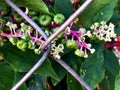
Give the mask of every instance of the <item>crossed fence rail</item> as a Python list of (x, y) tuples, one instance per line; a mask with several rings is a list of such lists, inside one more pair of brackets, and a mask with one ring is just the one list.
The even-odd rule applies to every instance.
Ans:
[(91, 1), (95, 1), (93, 0), (86, 0), (79, 8), (79, 9), (70, 16), (60, 28), (48, 38), (47, 36), (41, 28), (32, 20), (16, 5), (10, 0), (5, 0), (16, 12), (20, 15), (34, 28), (42, 35), (45, 40), (46, 40), (42, 46), (41, 50), (42, 50), (44, 54), (43, 55), (39, 60), (26, 74), (11, 90), (17, 90), (31, 75), (41, 66), (48, 56), (52, 58), (58, 63), (72, 75), (78, 82), (88, 90), (93, 90), (78, 74), (68, 65), (62, 60), (60, 60), (56, 59), (49, 55), (50, 50), (51, 46), (50, 42), (55, 38), (58, 36), (56, 35), (58, 35), (65, 30), (66, 27), (79, 15), (93, 2)]

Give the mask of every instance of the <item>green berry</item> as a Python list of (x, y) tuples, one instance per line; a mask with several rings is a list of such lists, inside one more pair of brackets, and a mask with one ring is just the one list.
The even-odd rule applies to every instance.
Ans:
[(54, 17), (54, 22), (57, 24), (62, 24), (65, 20), (65, 19), (64, 15), (60, 14), (56, 14)]
[(90, 38), (90, 41), (94, 41), (96, 39), (96, 35), (92, 35)]
[(8, 21), (4, 18), (0, 17), (0, 24), (6, 24), (7, 22)]
[(30, 36), (29, 35), (25, 35), (22, 37), (25, 41), (29, 41), (30, 40)]
[(63, 38), (64, 34), (62, 31), (61, 33), (56, 37), (60, 39)]
[(24, 25), (22, 26), (21, 27), (21, 31), (25, 32), (28, 28), (28, 26)]
[(75, 41), (68, 40), (66, 43), (66, 47), (76, 49), (78, 46), (77, 42)]
[(36, 14), (36, 12), (34, 11), (29, 11), (28, 14), (30, 16), (35, 16)]
[(80, 57), (84, 57), (84, 52), (78, 49), (76, 50), (75, 51), (75, 55), (79, 56)]
[(25, 50), (28, 46), (26, 41), (24, 40), (19, 40), (17, 43), (17, 47), (22, 50)]
[(40, 25), (43, 26), (47, 26), (51, 23), (52, 19), (49, 15), (41, 15), (38, 19)]
[(32, 19), (32, 20), (36, 22), (37, 22), (38, 17), (36, 16), (34, 16), (30, 18)]
[(27, 44), (28, 42), (28, 47), (29, 49), (33, 49), (33, 45), (32, 41), (28, 41)]
[(14, 16), (15, 20), (18, 22), (22, 22), (24, 20), (19, 14), (15, 13)]
[(42, 52), (38, 49), (34, 49), (35, 54), (40, 55), (41, 53)]
[(8, 40), (14, 45), (16, 45), (18, 40), (16, 37), (13, 37)]

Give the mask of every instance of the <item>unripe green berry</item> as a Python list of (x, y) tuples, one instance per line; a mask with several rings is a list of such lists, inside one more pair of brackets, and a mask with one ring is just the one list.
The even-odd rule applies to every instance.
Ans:
[(76, 50), (75, 51), (75, 55), (79, 56), (80, 57), (84, 57), (84, 52), (78, 49)]
[(76, 41), (74, 41), (68, 40), (66, 43), (66, 47), (75, 49), (78, 48), (78, 45)]
[(41, 53), (42, 52), (38, 49), (34, 49), (35, 54), (40, 55)]
[(41, 15), (38, 19), (40, 25), (43, 26), (47, 26), (51, 23), (52, 19), (49, 15)]
[(29, 11), (28, 14), (30, 16), (35, 16), (36, 14), (36, 12), (34, 11)]
[(15, 13), (14, 16), (15, 20), (18, 22), (22, 22), (24, 20), (19, 14)]
[(28, 47), (29, 49), (33, 49), (33, 45), (32, 41), (28, 41), (27, 44), (28, 42)]
[(30, 36), (29, 35), (25, 35), (22, 37), (25, 41), (29, 41), (30, 40)]
[(9, 41), (14, 45), (16, 45), (18, 40), (16, 37), (11, 37), (13, 38), (9, 38)]
[(63, 38), (64, 34), (62, 31), (57, 37), (59, 39)]
[(24, 40), (19, 40), (17, 43), (17, 47), (22, 50), (25, 50), (28, 46), (26, 41)]
[(65, 19), (64, 15), (60, 14), (56, 14), (54, 17), (54, 22), (57, 24), (62, 24), (65, 20)]
[(28, 26), (24, 25), (21, 27), (21, 31), (25, 32), (27, 30)]
[(6, 24), (7, 22), (8, 21), (4, 18), (0, 17), (0, 24)]
[(96, 39), (96, 35), (92, 35), (90, 38), (90, 41), (94, 41)]
[(34, 16), (30, 18), (32, 19), (32, 20), (36, 22), (37, 22), (38, 17), (36, 16)]

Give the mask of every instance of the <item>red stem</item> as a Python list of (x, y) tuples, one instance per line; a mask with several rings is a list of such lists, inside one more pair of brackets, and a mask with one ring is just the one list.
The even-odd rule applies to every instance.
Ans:
[(116, 41), (115, 42), (107, 43), (104, 44), (104, 47), (111, 50), (114, 48), (112, 47), (119, 46), (120, 46), (120, 42)]

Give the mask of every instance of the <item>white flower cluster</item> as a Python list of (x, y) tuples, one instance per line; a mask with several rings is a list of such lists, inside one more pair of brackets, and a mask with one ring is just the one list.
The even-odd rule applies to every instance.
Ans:
[(53, 55), (54, 58), (59, 59), (61, 58), (60, 53), (63, 53), (64, 45), (62, 44), (58, 44), (56, 47), (56, 40), (58, 39), (56, 39), (52, 41), (51, 51), (50, 54)]
[(99, 23), (98, 22), (94, 23), (90, 28), (94, 30), (93, 33), (97, 38), (104, 41), (108, 41), (108, 42), (112, 41), (113, 40), (111, 39), (116, 37), (116, 35), (114, 31), (114, 26), (111, 22), (108, 26), (105, 21), (103, 21)]

